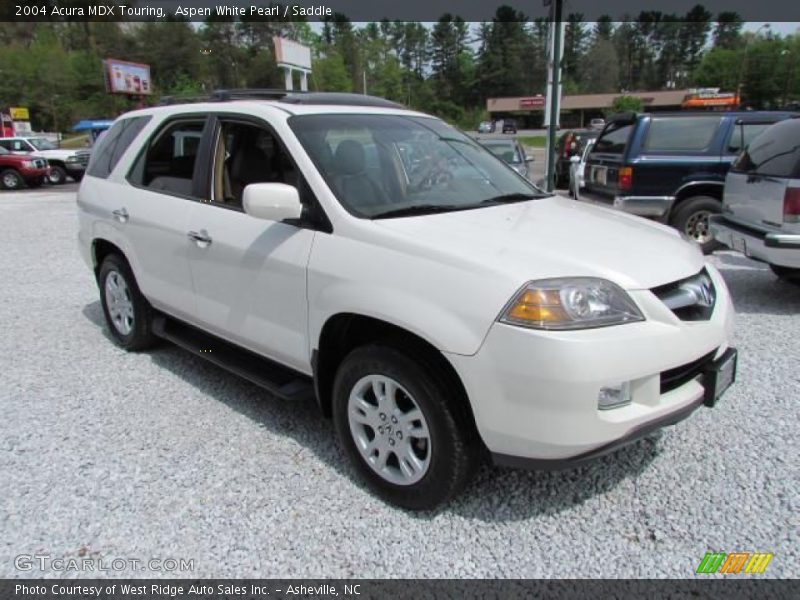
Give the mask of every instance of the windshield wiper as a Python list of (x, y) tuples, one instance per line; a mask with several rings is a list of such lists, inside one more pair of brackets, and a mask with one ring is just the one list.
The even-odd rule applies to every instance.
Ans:
[(546, 195), (527, 193), (510, 193), (497, 196), (483, 200), (480, 204), (501, 204), (519, 202), (535, 199), (547, 197)]
[(422, 215), (455, 211), (476, 208), (476, 205), (452, 205), (430, 204), (421, 204), (384, 211), (371, 216), (371, 219), (378, 219), (398, 217)]

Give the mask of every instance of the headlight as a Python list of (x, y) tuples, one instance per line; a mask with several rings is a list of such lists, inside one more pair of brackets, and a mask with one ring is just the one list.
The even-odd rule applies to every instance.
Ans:
[(504, 310), (499, 320), (504, 323), (531, 328), (553, 330), (567, 330), (600, 327), (642, 321), (644, 317), (628, 294), (616, 284), (603, 279), (578, 277), (550, 279), (530, 282), (511, 301)]
[(72, 163), (80, 161), (76, 155), (72, 155), (74, 156), (69, 156), (66, 160), (66, 162)]

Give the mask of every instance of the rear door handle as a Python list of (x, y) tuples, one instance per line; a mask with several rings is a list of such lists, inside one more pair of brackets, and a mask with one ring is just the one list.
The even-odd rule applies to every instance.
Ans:
[(112, 215), (113, 215), (115, 219), (122, 223), (128, 222), (129, 216), (127, 211), (124, 207), (119, 209), (112, 211)]
[(190, 231), (186, 234), (188, 238), (196, 243), (199, 247), (204, 248), (208, 246), (212, 243), (212, 239), (206, 230), (204, 228), (198, 232), (194, 231)]

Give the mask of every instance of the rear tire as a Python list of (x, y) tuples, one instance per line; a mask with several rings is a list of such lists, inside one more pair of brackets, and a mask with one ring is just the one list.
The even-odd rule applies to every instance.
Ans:
[(374, 492), (386, 501), (407, 509), (428, 510), (446, 502), (462, 490), (474, 473), (481, 446), (471, 419), (459, 409), (458, 391), (440, 374), (395, 348), (387, 345), (372, 344), (355, 349), (343, 361), (336, 375), (333, 390), (333, 416), (338, 438), (342, 447), (361, 477)]
[(793, 283), (800, 283), (800, 269), (770, 264), (770, 268), (775, 275), (780, 279)]
[(716, 198), (709, 196), (696, 196), (685, 199), (681, 202), (670, 218), (670, 225), (692, 238), (699, 244), (704, 254), (708, 254), (723, 246), (712, 237), (709, 227), (708, 216), (721, 213), (721, 202)]
[(50, 172), (48, 176), (48, 183), (55, 185), (60, 185), (66, 183), (66, 172), (63, 167), (56, 165), (50, 166)]
[(141, 293), (128, 263), (120, 255), (112, 254), (105, 258), (98, 272), (98, 282), (103, 312), (111, 335), (119, 346), (130, 351), (142, 350), (152, 346), (158, 341), (152, 331), (153, 310), (149, 303)]
[(21, 189), (25, 186), (25, 182), (19, 173), (13, 169), (7, 169), (0, 172), (0, 188), (8, 190), (16, 190)]

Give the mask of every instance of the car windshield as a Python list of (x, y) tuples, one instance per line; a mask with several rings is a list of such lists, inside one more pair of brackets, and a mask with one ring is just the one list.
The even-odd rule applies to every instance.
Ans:
[(53, 143), (45, 138), (32, 138), (28, 140), (37, 150), (49, 150), (58, 149), (58, 146)]
[(289, 119), (289, 124), (340, 202), (350, 213), (363, 218), (383, 218), (478, 208), (502, 203), (524, 201), (547, 195), (497, 159), (480, 144), (438, 119), (396, 115), (323, 114), (295, 116)]

